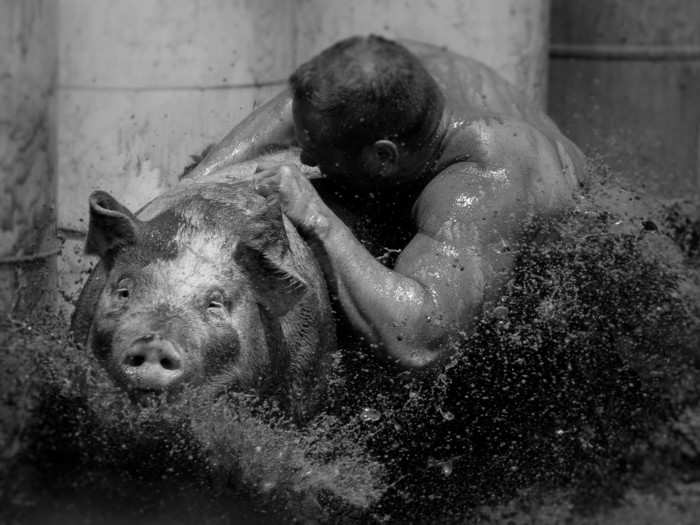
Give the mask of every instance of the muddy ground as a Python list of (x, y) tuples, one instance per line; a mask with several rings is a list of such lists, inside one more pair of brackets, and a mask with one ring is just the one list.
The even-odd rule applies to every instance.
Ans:
[(1, 320), (0, 457), (2, 519), (8, 523), (279, 523), (284, 522), (391, 523), (696, 523), (700, 517), (700, 238), (697, 202), (660, 203), (621, 189), (601, 170), (572, 213), (555, 221), (533, 224), (529, 242), (517, 247), (520, 261), (501, 301), (485, 311), (476, 331), (455, 339), (453, 358), (433, 373), (417, 378), (399, 373), (341, 334), (341, 347), (335, 355), (326, 410), (305, 428), (295, 428), (277, 409), (250, 395), (232, 393), (216, 399), (194, 389), (176, 400), (155, 399), (137, 406), (111, 384), (89, 354), (72, 344), (64, 322), (49, 315)]

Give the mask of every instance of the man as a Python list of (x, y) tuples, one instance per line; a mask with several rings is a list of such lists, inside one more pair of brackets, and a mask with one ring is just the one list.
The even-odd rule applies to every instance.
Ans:
[[(546, 116), (533, 107), (518, 91), (483, 64), (427, 45), (409, 44), (419, 57), (401, 44), (376, 36), (344, 39), (301, 66), (290, 78), (290, 89), (244, 120), (214, 149), (192, 176), (197, 176), (253, 157), (271, 147), (297, 143), (301, 148), (301, 162), (318, 166), (326, 178), (314, 186), (296, 167), (286, 166), (262, 173), (256, 182), (262, 191), (278, 192), (284, 212), (309, 239), (317, 242), (326, 277), (352, 327), (383, 354), (409, 368), (424, 368), (447, 354), (453, 335), (470, 330), (485, 302), (495, 303), (517, 257), (513, 249), (523, 239), (525, 227), (533, 217), (555, 215), (569, 208), (583, 175), (584, 156)], [(363, 243), (363, 226), (378, 244), (400, 240), (404, 223), (413, 224), (392, 269), (382, 264)]]

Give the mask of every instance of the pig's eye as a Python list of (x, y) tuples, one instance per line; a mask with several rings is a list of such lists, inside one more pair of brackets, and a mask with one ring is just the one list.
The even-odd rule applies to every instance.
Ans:
[(133, 281), (128, 278), (123, 278), (118, 281), (114, 292), (117, 298), (121, 300), (125, 300), (129, 298), (130, 294), (130, 291), (133, 286)]
[(210, 293), (207, 304), (207, 308), (211, 310), (214, 309), (223, 309), (225, 306), (225, 299), (223, 295), (220, 291), (215, 291)]

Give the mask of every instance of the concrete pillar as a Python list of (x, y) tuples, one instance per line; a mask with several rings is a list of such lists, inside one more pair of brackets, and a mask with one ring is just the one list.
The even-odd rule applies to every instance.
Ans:
[(442, 0), (436, 3), (419, 0), (297, 0), (297, 63), (301, 63), (339, 39), (358, 34), (376, 33), (391, 38), (405, 38), (443, 46), (454, 52), (481, 60), (495, 69), (506, 78), (520, 87), (543, 106), (546, 98), (546, 76), (548, 40), (549, 0)]
[(12, 314), (20, 316), (45, 306), (52, 307), (55, 291), (56, 267), (55, 188), (50, 141), (52, 122), (51, 105), (57, 60), (55, 36), (55, 3), (51, 0), (0, 0), (0, 114), (0, 315)]
[(94, 259), (82, 255), (87, 216), (87, 195), (97, 189), (107, 190), (134, 211), (176, 182), (177, 177), (191, 156), (222, 137), (259, 102), (279, 91), (293, 66), (292, 33), (292, 2), (227, 0), (60, 0), (57, 165), (60, 233), (66, 238), (60, 264), (61, 287), (68, 302), (75, 298)]

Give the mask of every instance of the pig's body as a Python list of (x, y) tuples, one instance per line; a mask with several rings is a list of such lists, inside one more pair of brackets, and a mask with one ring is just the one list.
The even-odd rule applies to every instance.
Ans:
[(334, 328), (326, 289), (319, 266), (291, 223), (281, 214), (278, 204), (255, 193), (250, 182), (236, 182), (239, 173), (229, 173), (200, 182), (187, 182), (153, 200), (135, 216), (105, 193), (97, 192), (91, 198), (90, 230), (86, 250), (102, 257), (82, 291), (71, 323), (76, 338), (94, 351), (115, 381), (130, 390), (170, 390), (187, 383), (244, 391), (253, 390), (279, 399), (298, 420), (315, 409), (321, 391), (327, 354), (335, 345)]

